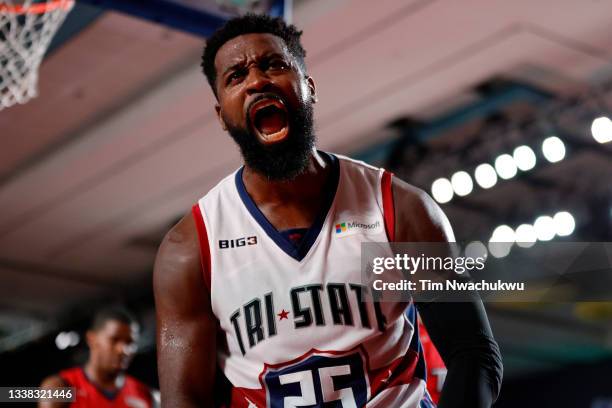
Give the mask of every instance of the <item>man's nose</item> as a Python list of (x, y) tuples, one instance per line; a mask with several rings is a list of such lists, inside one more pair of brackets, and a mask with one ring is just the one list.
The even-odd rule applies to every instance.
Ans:
[(260, 69), (256, 67), (252, 67), (249, 71), (246, 79), (247, 83), (247, 87), (246, 89), (248, 94), (260, 93), (268, 90), (271, 85), (271, 81), (267, 74)]
[(130, 345), (126, 343), (118, 343), (117, 346), (117, 350), (120, 354), (127, 355), (129, 354), (130, 350)]

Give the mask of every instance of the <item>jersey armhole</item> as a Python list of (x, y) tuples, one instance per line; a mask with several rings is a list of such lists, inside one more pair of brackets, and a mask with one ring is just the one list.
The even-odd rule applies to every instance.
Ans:
[(192, 207), (192, 211), (196, 225), (197, 233), (200, 246), (200, 257), (205, 284), (211, 294), (211, 257), (208, 236), (202, 213), (199, 204), (197, 203)]
[(381, 185), (383, 204), (383, 212), (386, 234), (389, 242), (395, 242), (395, 219), (394, 204), (392, 186), (392, 179), (393, 173), (383, 170)]

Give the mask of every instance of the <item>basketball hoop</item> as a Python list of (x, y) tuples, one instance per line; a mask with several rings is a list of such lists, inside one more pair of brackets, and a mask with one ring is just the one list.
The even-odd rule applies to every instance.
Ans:
[(74, 0), (47, 0), (42, 2), (35, 0), (0, 0), (0, 110), (18, 103), (23, 104), (37, 95), (38, 71), (41, 62), (53, 36), (67, 15), (74, 5)]

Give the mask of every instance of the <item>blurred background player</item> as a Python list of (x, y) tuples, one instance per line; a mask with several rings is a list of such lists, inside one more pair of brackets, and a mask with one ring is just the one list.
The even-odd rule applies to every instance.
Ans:
[(63, 370), (56, 374), (46, 378), (41, 384), (42, 388), (75, 387), (76, 391), (76, 401), (72, 403), (60, 402), (39, 402), (39, 408), (79, 407), (114, 407), (146, 408), (153, 407), (157, 397), (155, 392), (143, 383), (125, 373), (136, 350), (136, 342), (139, 332), (139, 327), (136, 321), (127, 310), (120, 307), (112, 307), (101, 310), (95, 315), (90, 328), (86, 334), (86, 339), (90, 353), (87, 362), (83, 365)]

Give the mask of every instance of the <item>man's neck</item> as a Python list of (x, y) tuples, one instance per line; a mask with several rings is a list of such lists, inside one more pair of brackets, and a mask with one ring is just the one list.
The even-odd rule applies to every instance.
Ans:
[(326, 184), (331, 174), (332, 165), (324, 159), (320, 153), (313, 150), (307, 169), (300, 175), (291, 181), (271, 181), (262, 175), (245, 166), (243, 173), (243, 183), (250, 197), (271, 224), (279, 231), (295, 228), (310, 228), (324, 204), (324, 196)]
[(313, 149), (308, 166), (305, 171), (294, 179), (287, 181), (271, 181), (265, 176), (252, 170), (246, 165), (243, 172), (243, 182), (247, 191), (255, 203), (259, 206), (269, 204), (281, 203), (284, 205), (290, 205), (293, 203), (302, 203), (309, 200), (320, 197), (322, 191), (330, 171), (330, 163), (326, 162), (320, 153)]
[(109, 391), (115, 391), (118, 387), (117, 382), (118, 376), (113, 373), (109, 373), (99, 369), (90, 359), (85, 365), (84, 370), (88, 378), (97, 385), (102, 388)]

